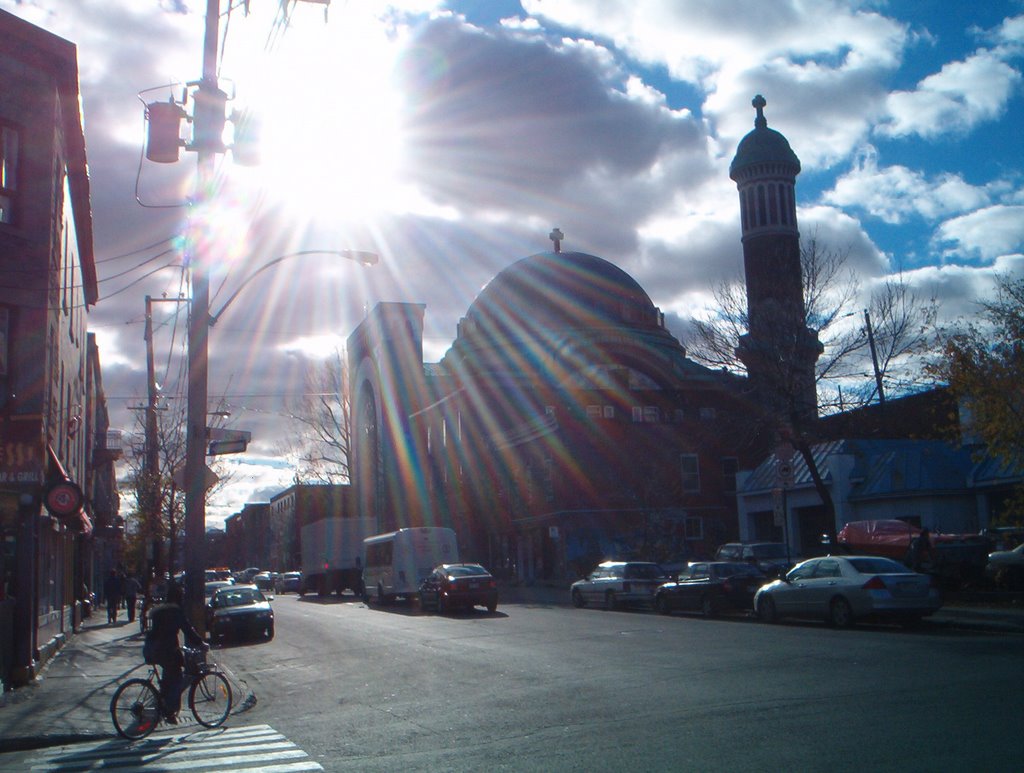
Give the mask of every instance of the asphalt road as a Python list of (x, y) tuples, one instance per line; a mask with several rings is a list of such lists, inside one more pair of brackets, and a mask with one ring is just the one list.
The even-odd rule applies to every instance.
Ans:
[(958, 770), (1015, 771), (1021, 769), (1020, 724), (1024, 711), (1024, 639), (1021, 635), (877, 626), (838, 631), (819, 624), (766, 625), (745, 619), (705, 619), (681, 615), (666, 617), (647, 612), (504, 605), (492, 616), (483, 611), (442, 617), (400, 604), (378, 610), (356, 601), (302, 599), (289, 595), (276, 598), (277, 636), (271, 643), (231, 646), (214, 654), (246, 678), (260, 700), (239, 721), (270, 724), (330, 771), (581, 771)]

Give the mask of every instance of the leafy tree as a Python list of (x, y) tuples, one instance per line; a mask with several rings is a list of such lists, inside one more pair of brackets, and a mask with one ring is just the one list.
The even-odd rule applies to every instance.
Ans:
[[(150, 474), (145, 463), (147, 448), (146, 444), (145, 413), (141, 411), (136, 418), (138, 430), (132, 434), (126, 458), (128, 468), (127, 493), (135, 499), (136, 508), (128, 517), (133, 522), (126, 538), (127, 548), (126, 563), (137, 571), (149, 568), (152, 545), (157, 540), (166, 547), (166, 552), (155, 560), (160, 571), (173, 573), (177, 568), (175, 561), (184, 542), (184, 490), (175, 481), (175, 471), (184, 469), (186, 441), (185, 401), (169, 402), (176, 407), (157, 410), (156, 440), (158, 467), (154, 474)], [(221, 462), (212, 462), (219, 480), (208, 492), (208, 496), (229, 483), (232, 475)], [(223, 424), (223, 416), (215, 421)]]
[[(997, 293), (994, 300), (979, 302), (981, 312), (977, 321), (961, 321), (941, 334), (942, 343), (940, 356), (928, 366), (928, 372), (947, 384), (954, 395), (967, 406), (971, 427), (985, 445), (987, 452), (1000, 459), (1010, 469), (1024, 472), (1024, 278), (1002, 275), (997, 281)], [(1024, 518), (1024, 485), (1021, 485), (1005, 516)]]

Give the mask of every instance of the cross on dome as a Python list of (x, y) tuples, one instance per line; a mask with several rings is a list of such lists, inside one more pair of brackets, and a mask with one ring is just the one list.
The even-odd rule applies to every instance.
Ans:
[(555, 253), (560, 253), (561, 244), (561, 240), (564, 239), (564, 235), (557, 226), (549, 233), (549, 238), (553, 243)]
[(758, 94), (752, 99), (752, 106), (756, 109), (757, 113), (755, 121), (755, 128), (767, 128), (767, 122), (762, 109), (768, 104), (762, 95)]

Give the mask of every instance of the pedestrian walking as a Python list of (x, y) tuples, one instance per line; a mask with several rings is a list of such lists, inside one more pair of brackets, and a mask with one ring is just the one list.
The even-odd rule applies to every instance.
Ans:
[(116, 622), (122, 593), (122, 585), (121, 580), (116, 569), (111, 569), (108, 576), (105, 580), (103, 586), (104, 597), (107, 606), (108, 624)]
[(123, 591), (127, 612), (127, 616), (128, 622), (134, 622), (136, 613), (138, 595), (141, 589), (141, 585), (134, 575), (127, 575), (124, 580)]

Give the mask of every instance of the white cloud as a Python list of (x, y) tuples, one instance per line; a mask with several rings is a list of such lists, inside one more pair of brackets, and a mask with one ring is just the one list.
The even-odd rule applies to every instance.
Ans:
[(1010, 97), (1021, 80), (1021, 74), (993, 52), (981, 51), (962, 61), (949, 63), (943, 66), (940, 72), (923, 79), (914, 91), (898, 91), (891, 94), (887, 101), (889, 117), (877, 130), (884, 135), (899, 137), (914, 135), (928, 138), (950, 133), (962, 134), (982, 122), (991, 120), (1001, 115)]
[(947, 256), (961, 255), (976, 256), (987, 261), (1024, 250), (1024, 206), (995, 205), (950, 220), (942, 224), (936, 233), (935, 240), (939, 245), (953, 244), (944, 251)]
[(877, 156), (873, 148), (867, 147), (861, 151), (851, 171), (837, 179), (834, 187), (823, 195), (823, 201), (843, 207), (862, 209), (887, 223), (897, 224), (914, 215), (932, 219), (975, 209), (990, 203), (990, 196), (985, 189), (969, 184), (958, 175), (947, 173), (930, 180), (922, 173), (900, 165), (878, 168)]

